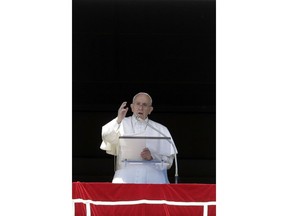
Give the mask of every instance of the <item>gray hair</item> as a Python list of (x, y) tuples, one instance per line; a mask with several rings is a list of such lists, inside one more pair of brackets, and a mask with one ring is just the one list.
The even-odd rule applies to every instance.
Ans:
[(133, 104), (135, 100), (138, 95), (145, 95), (149, 97), (149, 98), (152, 106), (152, 98), (148, 93), (144, 92), (140, 92), (136, 94), (133, 98), (132, 102)]

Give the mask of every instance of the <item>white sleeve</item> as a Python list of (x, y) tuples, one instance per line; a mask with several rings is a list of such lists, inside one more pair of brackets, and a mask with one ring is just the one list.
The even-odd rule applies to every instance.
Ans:
[(100, 149), (105, 150), (107, 153), (108, 154), (116, 155), (117, 153), (117, 147), (119, 143), (119, 132), (120, 124), (117, 123), (117, 118), (114, 119), (102, 127), (102, 140), (103, 140), (101, 144)]
[(156, 154), (158, 153), (152, 152), (151, 153), (152, 158), (153, 156), (153, 160), (163, 161), (163, 162), (168, 164), (167, 167), (167, 169), (170, 169), (172, 167), (174, 158), (174, 155), (167, 156)]

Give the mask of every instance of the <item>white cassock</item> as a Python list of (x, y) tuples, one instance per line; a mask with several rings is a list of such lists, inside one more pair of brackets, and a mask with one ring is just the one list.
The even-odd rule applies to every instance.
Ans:
[[(174, 155), (177, 151), (174, 142), (168, 129), (164, 126), (147, 118), (145, 121), (140, 121), (136, 119), (134, 115), (129, 117), (124, 118), (120, 124), (117, 123), (117, 117), (102, 127), (102, 142), (100, 148), (106, 151), (107, 154), (117, 156), (116, 165), (116, 170), (113, 178), (112, 183), (152, 183), (158, 184), (169, 183), (167, 176), (167, 169), (171, 168), (174, 159)], [(167, 139), (159, 140), (148, 140), (146, 145), (149, 149), (153, 158), (152, 162), (143, 160), (143, 163), (127, 163), (122, 156), (119, 138), (120, 136), (163, 137), (163, 135), (170, 138), (168, 143)], [(155, 128), (163, 134), (161, 134), (152, 128)]]

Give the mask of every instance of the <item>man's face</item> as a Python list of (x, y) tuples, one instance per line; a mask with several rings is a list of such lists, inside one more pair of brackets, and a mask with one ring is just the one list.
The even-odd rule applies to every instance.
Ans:
[(149, 97), (147, 95), (143, 94), (139, 94), (135, 99), (133, 103), (130, 105), (131, 109), (134, 114), (134, 115), (138, 116), (142, 119), (145, 120), (150, 113), (152, 112), (153, 108), (151, 105), (151, 101)]

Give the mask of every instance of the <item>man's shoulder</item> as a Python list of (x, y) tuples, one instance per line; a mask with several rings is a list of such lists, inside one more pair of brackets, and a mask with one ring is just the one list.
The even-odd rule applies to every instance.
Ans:
[(121, 121), (126, 122), (131, 122), (131, 120), (132, 116), (128, 116), (126, 117)]
[(167, 127), (163, 125), (163, 124), (150, 119), (149, 120), (149, 124), (153, 124), (151, 125), (164, 128), (165, 128)]
[(123, 120), (128, 121), (126, 120), (131, 120), (132, 116), (126, 116)]

